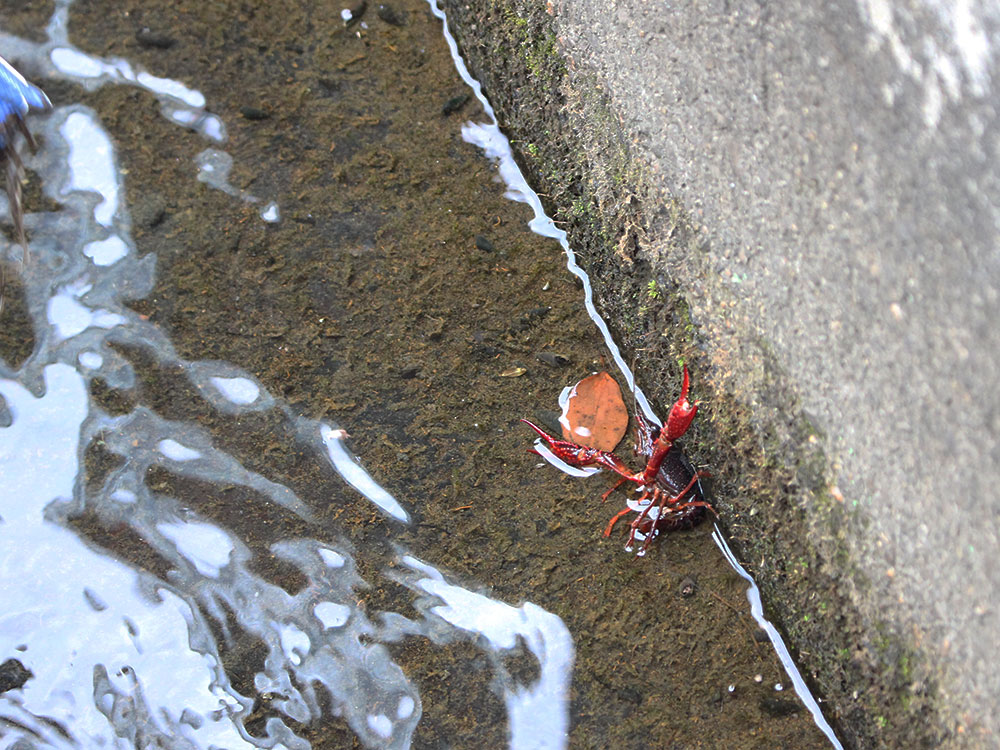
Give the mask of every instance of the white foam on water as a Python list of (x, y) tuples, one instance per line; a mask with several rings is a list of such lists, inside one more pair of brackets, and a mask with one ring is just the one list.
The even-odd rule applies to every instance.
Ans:
[(166, 457), (174, 461), (182, 462), (195, 460), (201, 458), (202, 454), (198, 451), (183, 445), (175, 440), (171, 439), (163, 439), (157, 445), (157, 449)]
[(280, 212), (277, 204), (272, 202), (267, 205), (261, 213), (261, 216), (264, 221), (271, 223), (275, 223), (280, 221)]
[(224, 397), (235, 404), (242, 405), (248, 405), (254, 403), (260, 397), (260, 387), (250, 379), (242, 377), (235, 377), (229, 378), (214, 376), (209, 379)]
[(121, 489), (112, 491), (109, 495), (110, 499), (123, 503), (130, 503), (128, 504), (136, 503), (138, 499), (135, 493), (129, 490)]
[(381, 737), (386, 738), (391, 737), (393, 725), (391, 720), (384, 714), (378, 714), (376, 715), (368, 715), (367, 720), (368, 726), (377, 734)]
[(188, 109), (175, 109), (167, 113), (168, 118), (180, 125), (187, 127), (191, 127), (195, 125), (199, 118), (198, 113)]
[(408, 696), (403, 696), (400, 700), (397, 709), (397, 719), (403, 720), (409, 718), (413, 713), (415, 706), (414, 701)]
[(71, 77), (88, 78), (96, 78), (103, 76), (117, 77), (121, 72), (113, 66), (73, 48), (63, 47), (55, 47), (50, 54), (50, 59), (57, 70)]
[(94, 209), (94, 217), (101, 226), (110, 226), (118, 209), (119, 183), (117, 171), (114, 167), (114, 150), (109, 137), (87, 112), (73, 112), (65, 119), (61, 132), (69, 148), (70, 181), (63, 187), (63, 194), (75, 190), (96, 192), (102, 199)]
[(336, 551), (320, 547), (318, 552), (324, 562), (328, 567), (335, 568), (340, 568), (344, 566), (346, 561), (344, 556)]
[(240, 195), (240, 191), (229, 182), (229, 176), (233, 163), (233, 157), (225, 151), (210, 148), (203, 151), (196, 156), (195, 161), (198, 168), (197, 180), (228, 194), (236, 196)]
[[(0, 496), (0, 588), (4, 593), (4, 606), (0, 616), (0, 654), (16, 656), (34, 675), (20, 690), (0, 695), (0, 716), (43, 730), (36, 717), (45, 717), (65, 734), (70, 745), (88, 747), (117, 746), (117, 734), (105, 713), (137, 697), (162, 709), (150, 715), (152, 737), (159, 733), (169, 737), (176, 729), (176, 719), (186, 708), (201, 717), (200, 727), (184, 730), (199, 747), (251, 748), (226, 715), (217, 719), (220, 708), (239, 709), (239, 703), (219, 679), (221, 667), (212, 656), (190, 648), (194, 615), (188, 604), (166, 588), (150, 588), (141, 573), (88, 547), (71, 531), (45, 519), (45, 510), (52, 504), (71, 501), (78, 470), (78, 440), (88, 409), (85, 379), (69, 365), (53, 364), (44, 367), (44, 394), (37, 397), (16, 381), (0, 378), (0, 392), (15, 416), (11, 425), (0, 430), (0, 476), (4, 476), (5, 490)], [(7, 742), (16, 740), (20, 733), (13, 729), (3, 735)], [(59, 737), (49, 729), (41, 734)], [(67, 746), (62, 739), (51, 746)]]
[(200, 132), (207, 138), (221, 143), (225, 141), (227, 136), (225, 126), (221, 119), (213, 115), (205, 115), (200, 122)]
[(279, 632), (282, 648), (290, 663), (297, 666), (301, 664), (303, 660), (309, 653), (311, 646), (311, 642), (307, 634), (291, 623), (285, 624), (276, 624), (275, 629)]
[(404, 581), (406, 585), (426, 591), (432, 598), (417, 603), (417, 608), (462, 630), (484, 637), (493, 649), (501, 652), (515, 648), (521, 639), (538, 661), (540, 675), (532, 685), (516, 684), (501, 670), (500, 679), (510, 724), (510, 747), (515, 750), (537, 750), (567, 747), (569, 720), (568, 701), (574, 654), (573, 639), (561, 619), (528, 601), (518, 608), (489, 598), (448, 581), (439, 570), (407, 554), (400, 561), (420, 576)]
[(174, 522), (157, 524), (156, 528), (165, 537), (174, 543), (179, 554), (188, 560), (203, 575), (217, 579), (222, 568), (229, 564), (234, 548), (229, 536), (217, 527), (206, 523)]
[(344, 447), (345, 432), (321, 423), (319, 428), (322, 441), (325, 446), (332, 465), (345, 481), (381, 509), (398, 520), (407, 523), (409, 522), (409, 515), (395, 498), (376, 482), (361, 465), (357, 458)]
[[(69, 4), (58, 10), (48, 27), (54, 43), (48, 55), (53, 71), (92, 90), (108, 83), (133, 85), (145, 89), (158, 98), (162, 115), (175, 124), (193, 130), (208, 140), (223, 144), (227, 138), (226, 126), (220, 117), (205, 111), (206, 99), (202, 93), (176, 80), (155, 75), (141, 69), (137, 70), (127, 61), (119, 58), (104, 59), (82, 52), (69, 44), (62, 13)], [(199, 162), (199, 178), (211, 186), (242, 198), (245, 202), (259, 202), (259, 198), (233, 187), (224, 180), (205, 178), (212, 169)], [(278, 220), (277, 204), (272, 201), (262, 213), (262, 220), (273, 223)]]
[(199, 91), (191, 89), (178, 81), (166, 78), (155, 76), (145, 72), (140, 72), (136, 77), (136, 81), (142, 86), (155, 93), (177, 99), (196, 109), (203, 109), (206, 103), (204, 95)]
[(350, 616), (350, 608), (344, 605), (332, 602), (318, 602), (313, 611), (323, 624), (324, 628), (338, 628), (346, 624)]
[(129, 249), (125, 242), (116, 234), (112, 234), (108, 238), (88, 243), (83, 247), (83, 254), (88, 257), (98, 266), (106, 266), (111, 265), (128, 255)]
[(78, 361), (82, 367), (92, 370), (98, 370), (102, 365), (104, 360), (100, 354), (90, 351), (83, 351), (78, 356)]
[(53, 327), (53, 333), (57, 341), (73, 338), (89, 328), (93, 327), (107, 329), (124, 324), (126, 320), (125, 316), (105, 310), (89, 308), (78, 300), (93, 287), (80, 280), (62, 287), (47, 302), (46, 310), (48, 321)]

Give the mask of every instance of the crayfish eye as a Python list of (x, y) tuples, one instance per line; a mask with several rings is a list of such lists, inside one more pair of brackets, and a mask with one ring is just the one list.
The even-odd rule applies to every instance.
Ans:
[(655, 442), (659, 438), (661, 431), (662, 431), (660, 427), (654, 426), (651, 430), (650, 434), (651, 440)]

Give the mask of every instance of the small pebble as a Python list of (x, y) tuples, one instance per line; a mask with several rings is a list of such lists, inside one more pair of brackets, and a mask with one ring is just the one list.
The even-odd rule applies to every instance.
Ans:
[(364, 13), (367, 7), (367, 0), (355, 0), (340, 12), (345, 26), (351, 26), (359, 20)]
[(153, 31), (145, 27), (135, 33), (136, 40), (141, 47), (156, 49), (168, 49), (174, 46), (176, 40), (168, 35)]
[(480, 234), (475, 236), (475, 245), (477, 249), (486, 252), (493, 252), (494, 247), (491, 241), (483, 235)]
[(397, 11), (391, 6), (387, 4), (380, 4), (376, 12), (379, 19), (393, 26), (401, 27), (405, 25), (405, 19), (401, 13)]
[(685, 577), (680, 584), (680, 595), (685, 598), (693, 596), (697, 590), (697, 583), (695, 579), (691, 577)]
[(270, 113), (263, 109), (250, 106), (245, 106), (240, 108), (240, 114), (246, 119), (252, 121), (260, 121), (270, 118)]
[(459, 110), (469, 100), (470, 96), (469, 94), (461, 94), (448, 99), (442, 107), (442, 113), (447, 116)]
[(568, 358), (560, 354), (552, 352), (538, 352), (535, 356), (542, 363), (552, 367), (563, 367), (569, 364), (571, 360)]

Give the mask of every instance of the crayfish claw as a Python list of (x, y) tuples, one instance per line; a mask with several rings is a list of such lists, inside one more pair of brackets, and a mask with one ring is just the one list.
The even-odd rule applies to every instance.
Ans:
[(552, 443), (555, 439), (539, 427), (530, 421), (523, 418), (519, 421), (527, 425), (534, 430), (537, 434), (548, 442)]
[(665, 429), (666, 439), (672, 442), (686, 433), (697, 412), (699, 402), (690, 402), (688, 398), (689, 382), (689, 376), (686, 364), (683, 371), (683, 382), (680, 396), (672, 407), (668, 417)]
[[(632, 473), (620, 458), (610, 452), (555, 438), (533, 423), (525, 419), (519, 420), (532, 428), (547, 444), (553, 455), (570, 466), (581, 468), (596, 466), (602, 467), (618, 473), (626, 481), (638, 481), (639, 476)], [(607, 494), (617, 488), (622, 482), (618, 482)]]

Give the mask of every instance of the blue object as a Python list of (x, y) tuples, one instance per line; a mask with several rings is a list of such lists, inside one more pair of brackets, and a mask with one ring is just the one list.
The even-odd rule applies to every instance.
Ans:
[(26, 81), (7, 61), (0, 57), (0, 151), (6, 151), (10, 146), (11, 139), (18, 129), (27, 134), (23, 119), (31, 109), (48, 110), (52, 105), (42, 90)]

